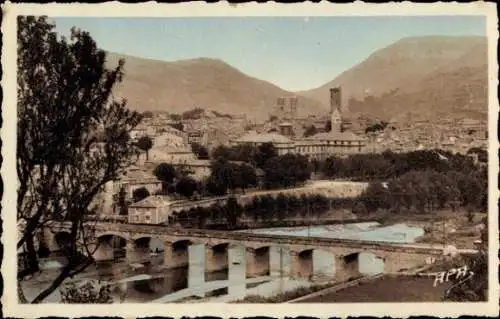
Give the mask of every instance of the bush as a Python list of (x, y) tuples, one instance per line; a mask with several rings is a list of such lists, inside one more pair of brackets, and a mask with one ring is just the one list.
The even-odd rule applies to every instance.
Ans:
[(64, 303), (112, 303), (113, 301), (111, 294), (110, 286), (107, 284), (98, 284), (94, 281), (90, 281), (80, 286), (74, 283), (70, 283), (65, 286), (61, 288), (61, 301)]
[(363, 202), (358, 202), (353, 206), (352, 211), (352, 213), (356, 215), (366, 215), (367, 213), (368, 212), (366, 207)]
[(149, 191), (144, 187), (140, 187), (142, 188), (138, 188), (133, 191), (133, 200), (134, 202), (138, 202), (146, 198), (151, 195), (150, 194)]

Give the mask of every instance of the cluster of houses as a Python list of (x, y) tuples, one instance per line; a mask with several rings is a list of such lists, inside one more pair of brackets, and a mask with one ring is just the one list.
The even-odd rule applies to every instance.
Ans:
[[(291, 153), (304, 155), (311, 159), (316, 159), (321, 160), (333, 155), (337, 156), (341, 156), (365, 152), (367, 143), (365, 138), (357, 135), (350, 131), (346, 130), (348, 120), (343, 118), (341, 108), (341, 91), (340, 87), (330, 88), (330, 118), (331, 128), (329, 132), (320, 132), (311, 136), (305, 137), (296, 137), (293, 130), (293, 123), (289, 122), (280, 122), (278, 132), (267, 132), (263, 133), (251, 132), (231, 141), (231, 145), (247, 145), (258, 146), (267, 143), (272, 143), (275, 147), (279, 155)], [(295, 121), (292, 117), (291, 121)]]
[[(429, 123), (416, 121), (408, 125), (398, 125), (392, 122), (389, 129), (372, 135), (367, 138), (362, 134), (356, 134), (348, 129), (350, 121), (342, 116), (341, 107), (341, 91), (339, 87), (330, 89), (330, 117), (331, 129), (328, 131), (320, 129), (317, 133), (307, 137), (297, 137), (294, 131), (297, 121), (294, 116), (278, 120), (276, 129), (265, 132), (248, 131), (241, 136), (230, 139), (230, 146), (245, 145), (257, 146), (267, 143), (273, 144), (279, 155), (291, 154), (300, 154), (312, 159), (323, 160), (330, 156), (344, 156), (352, 154), (383, 151), (389, 149), (396, 151), (414, 150), (419, 148), (466, 149), (475, 146), (487, 146), (486, 123), (470, 120), (454, 123), (441, 123), (450, 129), (443, 134), (443, 129), (437, 130), (439, 134), (433, 131)], [(130, 168), (123, 177), (107, 186), (101, 201), (106, 208), (103, 209), (104, 215), (117, 215), (117, 194), (123, 189), (130, 201), (134, 190), (144, 187), (152, 195), (128, 207), (128, 222), (141, 224), (146, 223), (158, 224), (167, 223), (169, 217), (176, 212), (202, 206), (209, 206), (215, 203), (222, 204), (226, 198), (213, 198), (200, 201), (178, 200), (160, 194), (163, 185), (153, 174), (154, 167), (161, 162), (171, 163), (177, 170), (187, 172), (197, 179), (204, 179), (211, 174), (211, 161), (197, 159), (189, 144), (195, 143), (206, 144), (207, 134), (197, 130), (178, 130), (168, 123), (168, 119), (149, 119), (133, 132), (132, 137), (137, 138), (147, 135), (154, 139), (153, 148), (149, 151), (148, 160), (138, 161), (136, 166)], [(327, 187), (326, 195), (350, 193), (350, 191), (341, 191), (333, 185)], [(282, 114), (296, 114), (297, 101), (292, 98), (291, 111)], [(287, 104), (281, 100), (280, 108)]]

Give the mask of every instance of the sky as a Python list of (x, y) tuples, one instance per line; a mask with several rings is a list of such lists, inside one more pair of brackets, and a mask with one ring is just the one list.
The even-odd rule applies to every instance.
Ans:
[(172, 61), (203, 57), (220, 59), (249, 75), (273, 83), (286, 90), (293, 91), (312, 89), (332, 80), (342, 72), (361, 62), (374, 52), (403, 38), (412, 36), (443, 35), (453, 36), (486, 35), (486, 19), (481, 16), (399, 16), (375, 17), (221, 17), (205, 18), (201, 17), (183, 18), (53, 18), (58, 32), (63, 35), (67, 35), (73, 26), (89, 32), (100, 48), (113, 52), (145, 58)]

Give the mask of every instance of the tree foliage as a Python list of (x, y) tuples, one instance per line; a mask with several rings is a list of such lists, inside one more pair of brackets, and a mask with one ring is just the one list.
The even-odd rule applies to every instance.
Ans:
[(222, 157), (211, 164), (211, 174), (207, 182), (209, 185), (209, 192), (215, 195), (223, 195), (227, 193), (227, 190), (235, 191), (236, 189), (240, 189), (244, 192), (247, 188), (258, 185), (257, 176), (255, 170), (251, 165), (243, 163), (243, 164), (230, 162)]
[(120, 190), (117, 195), (117, 204), (119, 212), (119, 215), (127, 215), (128, 213), (128, 205), (126, 196), (127, 196), (125, 189), (126, 188), (121, 187)]
[(142, 150), (146, 152), (146, 160), (149, 160), (149, 150), (152, 148), (153, 144), (153, 140), (148, 136), (143, 136), (139, 138), (137, 142), (137, 147)]
[(164, 190), (167, 186), (167, 185), (172, 183), (177, 176), (177, 172), (174, 166), (168, 163), (160, 163), (159, 165), (155, 167), (153, 173), (158, 179), (158, 180), (162, 181)]
[(203, 146), (198, 143), (192, 143), (191, 145), (191, 149), (192, 151), (198, 159), (202, 160), (206, 160), (209, 159), (209, 153), (206, 147)]
[(61, 301), (64, 303), (104, 303), (108, 304), (113, 302), (113, 299), (111, 295), (111, 289), (109, 285), (105, 284), (102, 285), (98, 284), (94, 281), (89, 281), (81, 285), (70, 283), (64, 286), (61, 290)]
[(313, 125), (311, 125), (307, 127), (304, 133), (304, 137), (309, 137), (314, 135), (318, 133), (318, 132), (317, 128)]
[[(186, 227), (190, 225), (198, 225), (203, 224), (204, 227), (209, 227), (215, 226), (220, 229), (235, 229), (242, 225), (242, 218), (245, 217), (255, 222), (266, 223), (272, 222), (277, 225), (284, 221), (299, 217), (306, 218), (316, 218), (330, 211), (330, 209), (343, 209), (352, 207), (352, 199), (348, 198), (330, 198), (320, 195), (307, 195), (303, 194), (299, 196), (280, 193), (275, 196), (267, 194), (253, 197), (251, 202), (243, 206), (238, 203), (236, 197), (232, 196), (228, 199), (226, 205), (213, 205), (202, 210), (192, 210), (174, 214), (172, 218), (171, 222), (177, 222)], [(203, 213), (203, 217), (199, 215)]]
[(180, 131), (184, 131), (184, 126), (182, 122), (176, 122), (174, 123), (169, 123), (168, 125), (175, 129), (179, 130)]
[(142, 187), (135, 189), (133, 192), (133, 200), (134, 202), (138, 202), (150, 196), (150, 193), (147, 188), (143, 187)]
[(488, 225), (486, 217), (483, 221), (483, 228), (481, 232), (481, 243), (478, 247), (478, 253), (472, 256), (466, 256), (464, 262), (472, 273), (473, 271), (473, 276), (468, 279), (466, 278), (452, 278), (453, 285), (450, 288), (446, 290), (443, 299), (447, 301), (461, 302), (470, 301), (476, 302), (487, 301), (488, 295), (488, 235), (487, 231)]
[(198, 183), (192, 178), (188, 176), (185, 176), (180, 179), (176, 184), (176, 189), (175, 187), (176, 193), (177, 193), (185, 197), (190, 198), (197, 191), (198, 187)]
[(131, 157), (136, 151), (130, 137), (130, 132), (139, 122), (142, 116), (127, 109), (125, 101), (114, 101), (111, 94), (114, 85), (122, 80), (124, 62), (120, 61), (114, 69), (105, 68), (106, 53), (99, 49), (89, 34), (73, 28), (70, 40), (58, 38), (53, 25), (48, 22), (46, 17), (19, 16), (18, 21), (18, 92), (17, 172), (19, 178), (17, 218), (21, 234), (17, 244), (17, 249), (24, 248), (24, 263), (19, 267), (18, 280), (39, 270), (39, 260), (35, 250), (35, 238), (44, 226), (49, 227), (53, 221), (63, 221), (69, 222), (69, 243), (65, 250), (64, 263), (55, 279), (31, 301), (27, 301), (19, 288), (21, 301), (39, 303), (54, 291), (65, 279), (82, 271), (93, 261), (87, 243), (92, 237), (92, 225), (87, 223), (88, 216), (95, 213), (94, 200), (107, 182), (117, 179), (131, 162)]
[(272, 158), (278, 156), (278, 153), (273, 143), (263, 143), (257, 147), (257, 150), (254, 156), (254, 160), (256, 167), (261, 168), (263, 168), (266, 163)]
[(312, 166), (306, 157), (298, 154), (287, 154), (280, 156), (276, 156), (268, 160), (263, 168), (264, 174), (264, 186), (267, 188), (285, 188), (297, 186), (310, 178), (312, 170)]
[(325, 124), (325, 132), (330, 132), (332, 129), (332, 124), (331, 120), (328, 120)]

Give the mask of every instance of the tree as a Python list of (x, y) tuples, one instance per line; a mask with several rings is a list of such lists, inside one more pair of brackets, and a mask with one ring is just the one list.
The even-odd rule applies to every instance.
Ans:
[(150, 196), (150, 194), (146, 187), (142, 187), (135, 189), (133, 192), (133, 200), (134, 202), (138, 202)]
[(237, 201), (237, 199), (233, 196), (231, 196), (228, 200), (224, 209), (225, 215), (226, 213), (226, 218), (227, 224), (229, 229), (233, 229), (237, 226), (239, 218), (241, 217), (242, 212), (242, 208)]
[(161, 163), (154, 169), (153, 173), (162, 183), (162, 187), (165, 192), (168, 188), (168, 185), (172, 183), (177, 176), (177, 172), (173, 165), (172, 165), (168, 163)]
[(325, 132), (330, 132), (332, 129), (332, 124), (331, 120), (328, 120), (325, 124)]
[(313, 125), (312, 125), (308, 127), (307, 127), (304, 133), (304, 137), (309, 137), (314, 135), (318, 133), (318, 132), (317, 128)]
[(268, 188), (293, 187), (300, 183), (304, 182), (311, 177), (312, 168), (308, 160), (305, 156), (294, 154), (285, 154), (285, 155), (274, 157), (268, 160), (263, 169), (264, 171), (264, 185)]
[(120, 60), (117, 67), (110, 69), (105, 67), (106, 53), (99, 49), (88, 33), (72, 28), (70, 40), (60, 39), (54, 30), (55, 26), (47, 22), (47, 17), (18, 16), (18, 74), (17, 173), (19, 178), (17, 204), (17, 218), (20, 234), (17, 244), (17, 249), (24, 248), (26, 252), (23, 256), (24, 261), (19, 267), (17, 277), (19, 283), (28, 275), (35, 275), (39, 269), (39, 260), (35, 250), (34, 240), (44, 228), (60, 221), (65, 221), (68, 226), (67, 248), (64, 252), (63, 265), (49, 285), (32, 300), (26, 300), (21, 285), (18, 290), (20, 302), (39, 303), (57, 289), (65, 279), (85, 270), (93, 261), (92, 254), (93, 226), (88, 217), (95, 214), (95, 201), (105, 184), (119, 178), (132, 162), (131, 158), (136, 150), (129, 133), (142, 120), (140, 115), (127, 109), (126, 102), (114, 100), (111, 92), (115, 85), (122, 80), (124, 61)]
[[(487, 233), (488, 225), (486, 217), (483, 221), (483, 227), (481, 231), (481, 242), (478, 247), (478, 253), (472, 256), (464, 258), (465, 263), (470, 271), (473, 273), (473, 276), (468, 278), (460, 278), (452, 277), (452, 286), (446, 290), (443, 299), (447, 301), (463, 302), (466, 301), (486, 301), (488, 296), (488, 231)], [(459, 265), (462, 266), (463, 262)]]
[(191, 145), (191, 149), (192, 151), (198, 159), (203, 160), (209, 159), (209, 154), (207, 148), (203, 146), (198, 143), (192, 143)]
[(212, 153), (212, 159), (216, 160), (220, 158), (222, 158), (228, 160), (230, 159), (231, 155), (231, 150), (230, 148), (223, 145), (220, 145), (214, 149)]
[(183, 177), (177, 182), (176, 187), (176, 192), (181, 195), (185, 197), (189, 198), (194, 194), (198, 187), (198, 183), (193, 178), (186, 176), (184, 177)]
[(143, 151), (147, 152), (146, 153), (146, 160), (149, 160), (149, 151), (152, 147), (153, 146), (153, 142), (151, 138), (148, 136), (142, 136), (144, 137), (140, 137), (137, 142), (137, 147)]
[(358, 202), (353, 206), (352, 211), (352, 213), (358, 216), (366, 215), (367, 213), (367, 209), (363, 202)]
[(243, 164), (238, 167), (241, 182), (239, 186), (240, 186), (244, 194), (246, 188), (254, 186), (257, 186), (258, 182), (258, 181), (255, 169), (251, 166), (247, 164)]
[(273, 144), (269, 142), (262, 144), (258, 146), (257, 151), (255, 155), (254, 162), (255, 162), (257, 167), (259, 168), (263, 168), (267, 161), (272, 158), (277, 156), (278, 154), (274, 144)]
[(127, 207), (126, 192), (124, 187), (121, 187), (119, 192), (118, 195), (118, 201), (119, 215), (127, 215), (128, 211), (127, 212)]
[(168, 125), (175, 129), (180, 130), (178, 131), (183, 131), (184, 129), (184, 124), (183, 126), (182, 122), (176, 122), (174, 123), (169, 123)]
[(235, 166), (227, 160), (223, 158), (219, 158), (214, 162), (212, 163), (211, 168), (210, 182), (213, 183), (213, 188), (219, 190), (224, 190), (224, 195), (227, 189), (233, 190), (237, 187), (239, 187), (239, 177), (234, 174), (236, 173), (234, 170)]

